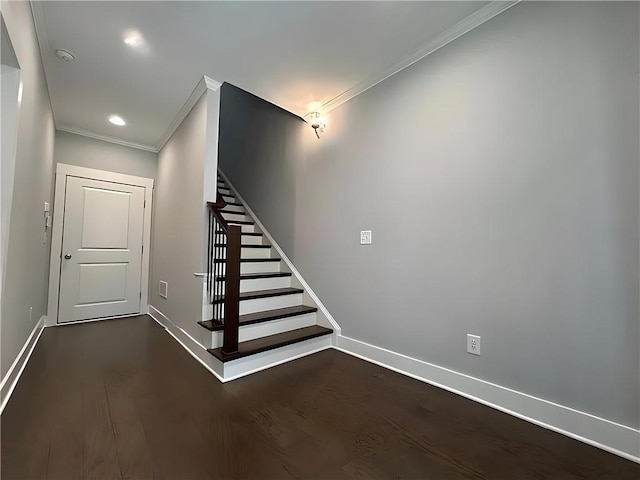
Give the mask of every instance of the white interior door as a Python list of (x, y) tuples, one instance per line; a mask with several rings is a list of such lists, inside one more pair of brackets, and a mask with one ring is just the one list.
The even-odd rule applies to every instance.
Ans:
[(145, 189), (141, 187), (77, 177), (67, 176), (63, 226), (62, 253), (60, 275), (58, 322), (65, 322), (140, 313), (144, 205)]

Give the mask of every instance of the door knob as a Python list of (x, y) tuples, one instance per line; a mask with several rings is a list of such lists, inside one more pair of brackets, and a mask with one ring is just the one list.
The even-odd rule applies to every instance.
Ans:
[(71, 259), (71, 254), (67, 254), (63, 257), (68, 260)]

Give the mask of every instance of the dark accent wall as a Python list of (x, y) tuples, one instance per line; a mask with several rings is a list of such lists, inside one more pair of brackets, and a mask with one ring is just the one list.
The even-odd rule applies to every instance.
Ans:
[(270, 232), (278, 236), (276, 240), (288, 254), (294, 247), (297, 188), (296, 174), (304, 161), (303, 129), (308, 125), (301, 118), (231, 84), (225, 82), (221, 88), (218, 164)]

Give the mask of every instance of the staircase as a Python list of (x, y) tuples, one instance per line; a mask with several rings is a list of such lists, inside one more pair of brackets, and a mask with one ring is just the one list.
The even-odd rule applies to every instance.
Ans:
[(238, 306), (238, 343), (236, 351), (223, 351), (223, 339), (226, 321), (220, 313), (225, 300), (224, 284), (226, 277), (226, 247), (220, 239), (223, 233), (220, 226), (209, 227), (217, 234), (211, 244), (211, 287), (212, 320), (197, 322), (211, 333), (211, 347), (207, 351), (222, 363), (223, 378), (236, 377), (292, 359), (330, 347), (333, 330), (317, 324), (317, 307), (304, 304), (312, 303), (295, 277), (287, 270), (285, 262), (277, 256), (273, 248), (224, 180), (218, 176), (218, 203), (222, 198), (226, 204), (218, 211), (229, 226), (237, 224), (241, 229), (239, 305)]

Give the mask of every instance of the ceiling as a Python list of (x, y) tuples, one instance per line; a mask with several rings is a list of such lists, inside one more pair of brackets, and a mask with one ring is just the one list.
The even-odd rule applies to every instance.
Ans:
[[(456, 29), (463, 34), (471, 18), (479, 18), (490, 2), (316, 2), (308, 1), (286, 2), (215, 2), (45, 1), (32, 2), (37, 31), (57, 127), (155, 150), (160, 147), (174, 119), (203, 75), (220, 82), (230, 82), (296, 114), (302, 116), (337, 97), (353, 96), (424, 55), (437, 43), (444, 44)], [(144, 39), (133, 49), (124, 43), (125, 31), (136, 29)], [(126, 127), (116, 127), (107, 122), (107, 116), (115, 113), (127, 120)], [(69, 62), (57, 59), (55, 49), (70, 51), (77, 58)]]

